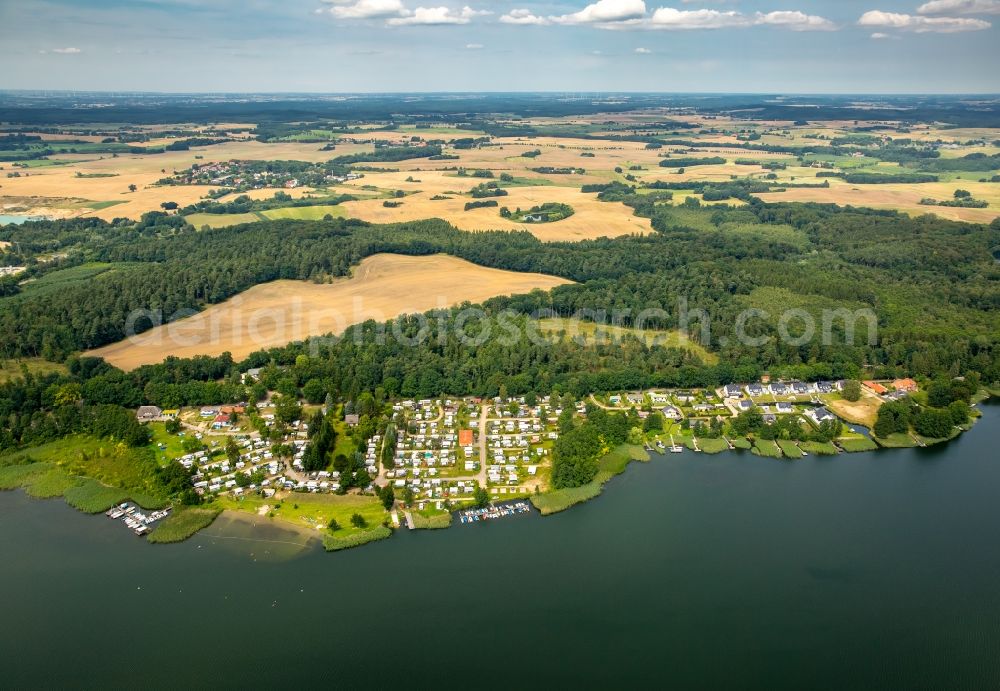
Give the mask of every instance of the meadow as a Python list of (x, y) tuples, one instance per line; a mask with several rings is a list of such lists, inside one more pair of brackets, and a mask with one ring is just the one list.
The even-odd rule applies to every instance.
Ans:
[(708, 364), (715, 364), (718, 360), (718, 356), (691, 340), (686, 334), (679, 330), (638, 329), (630, 327), (600, 324), (575, 318), (565, 318), (554, 317), (541, 319), (536, 322), (539, 332), (548, 336), (554, 340), (565, 339), (590, 345), (595, 344), (620, 342), (627, 337), (639, 338), (649, 346), (657, 345), (662, 347), (681, 348), (690, 351)]

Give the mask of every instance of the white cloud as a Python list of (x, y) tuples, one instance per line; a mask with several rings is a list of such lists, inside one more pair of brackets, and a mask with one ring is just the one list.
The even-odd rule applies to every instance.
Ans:
[(479, 50), (485, 47), (483, 44), (474, 43), (470, 43), (465, 45), (465, 48), (469, 50)]
[(638, 47), (633, 51), (637, 54), (650, 54), (653, 52), (649, 49), (644, 47)]
[(545, 25), (550, 22), (544, 17), (534, 15), (529, 9), (513, 9), (507, 14), (503, 15), (498, 19), (502, 23), (520, 25)]
[[(75, 47), (66, 47), (64, 48), (55, 48), (51, 49), (52, 53), (66, 55), (78, 54), (84, 52), (80, 49)], [(51, 51), (42, 50), (40, 52), (43, 54)]]
[(799, 11), (773, 11), (765, 14), (759, 12), (755, 14), (754, 24), (777, 26), (796, 31), (833, 31), (838, 28), (833, 22), (821, 16), (809, 15)]
[(408, 16), (409, 12), (400, 0), (357, 0), (353, 4), (345, 5), (338, 5), (330, 8), (329, 13), (339, 19), (365, 19)]
[(598, 2), (589, 5), (575, 13), (550, 18), (553, 22), (563, 24), (585, 24), (618, 22), (629, 20), (639, 19), (645, 16), (646, 8), (644, 0), (598, 0)]
[(681, 10), (662, 6), (655, 11), (649, 21), (649, 28), (674, 30), (712, 29), (747, 26), (751, 23), (746, 16), (736, 11), (721, 11), (708, 9), (690, 10)]
[(890, 34), (879, 32), (875, 32), (871, 34), (870, 38), (874, 40), (881, 40), (893, 38)]
[(936, 32), (943, 33), (983, 30), (992, 27), (991, 23), (980, 19), (944, 17), (929, 17), (879, 11), (875, 10), (864, 13), (857, 22), (861, 26), (891, 28), (906, 31), (912, 31), (918, 33)]
[(922, 15), (945, 14), (1000, 14), (1000, 0), (931, 0), (918, 7), (917, 13)]
[(392, 26), (415, 25), (447, 25), (466, 24), (470, 23), (470, 17), (466, 15), (464, 10), (460, 13), (456, 13), (447, 7), (442, 6), (430, 8), (417, 7), (410, 16), (402, 17), (396, 17), (388, 19), (387, 23)]

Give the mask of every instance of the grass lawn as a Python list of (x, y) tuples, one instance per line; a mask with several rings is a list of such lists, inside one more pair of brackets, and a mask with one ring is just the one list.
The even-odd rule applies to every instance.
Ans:
[(174, 511), (165, 519), (157, 525), (147, 538), (150, 543), (171, 543), (185, 540), (212, 524), (222, 510), (215, 508), (182, 507)]
[(838, 451), (837, 447), (831, 442), (823, 442), (808, 441), (804, 442), (800, 442), (799, 446), (807, 453), (817, 455), (836, 455)]
[(878, 445), (870, 439), (864, 436), (860, 436), (843, 437), (837, 439), (837, 443), (845, 452), (856, 452), (871, 451), (877, 449)]
[[(287, 493), (278, 498), (265, 499), (257, 496), (249, 496), (238, 499), (226, 496), (218, 498), (215, 503), (221, 508), (246, 512), (286, 522), (300, 528), (317, 533), (330, 534), (328, 527), (331, 519), (335, 519), (341, 528), (334, 535), (339, 538), (380, 526), (387, 518), (387, 514), (379, 501), (373, 496), (350, 494), (341, 495), (329, 494)], [(351, 523), (351, 518), (356, 512), (366, 520), (367, 528), (355, 528)]]
[(698, 439), (698, 444), (702, 451), (712, 454), (718, 453), (729, 450), (729, 446), (725, 439), (719, 438), (710, 438), (704, 437)]
[[(180, 436), (168, 433), (163, 422), (150, 422), (148, 426), (152, 434), (152, 442), (158, 462), (163, 465), (184, 455), (183, 442), (185, 438)], [(211, 439), (206, 435), (202, 440), (210, 445)], [(159, 448), (160, 443), (164, 445), (164, 449)]]
[(733, 437), (729, 439), (735, 448), (740, 449), (748, 450), (752, 448), (752, 442), (748, 439), (744, 437)]
[(777, 444), (785, 456), (791, 459), (801, 458), (802, 454), (800, 450), (792, 440), (777, 440)]
[(873, 437), (876, 442), (880, 445), (887, 448), (903, 448), (914, 447), (918, 445), (916, 441), (907, 433), (893, 433), (884, 438), (878, 437)]
[(751, 453), (762, 456), (774, 458), (781, 458), (782, 454), (779, 446), (773, 441), (770, 440), (756, 439)]

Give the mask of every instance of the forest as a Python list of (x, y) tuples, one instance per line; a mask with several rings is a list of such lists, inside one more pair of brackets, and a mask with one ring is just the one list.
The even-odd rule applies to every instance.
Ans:
[[(908, 376), (935, 378), (969, 375), (985, 382), (1000, 382), (1000, 222), (984, 225), (819, 204), (772, 204), (753, 199), (741, 207), (660, 204), (655, 193), (636, 195), (631, 187), (616, 183), (599, 189), (599, 198), (621, 200), (652, 221), (653, 234), (569, 243), (543, 243), (527, 232), (463, 232), (438, 219), (379, 226), (356, 220), (272, 221), (197, 233), (179, 216), (154, 211), (139, 221), (86, 219), (32, 222), (0, 231), (0, 240), (17, 239), (6, 259), (28, 265), (26, 282), (4, 281), (0, 299), (0, 353), (4, 358), (39, 357), (67, 364), (68, 371), (0, 384), (0, 413), (8, 422), (4, 446), (87, 427), (86, 417), (64, 422), (56, 414), (61, 391), (84, 406), (193, 405), (255, 400), (264, 392), (242, 384), (238, 375), (250, 367), (272, 368), (269, 383), (294, 393), (353, 399), (359, 392), (379, 390), (390, 396), (483, 395), (567, 392), (579, 398), (591, 392), (669, 386), (694, 387), (757, 379), (763, 372), (802, 380)], [(320, 339), (255, 353), (239, 363), (228, 356), (172, 359), (125, 373), (79, 352), (121, 339), (132, 310), (153, 310), (134, 325), (139, 332), (176, 313), (220, 302), (254, 285), (281, 278), (323, 282), (346, 274), (362, 259), (382, 251), (416, 255), (447, 253), (484, 266), (560, 276), (576, 282), (553, 290), (487, 300), (480, 319), (460, 322), (457, 308), (434, 312), (429, 337), (414, 346), (384, 336), (388, 325), (368, 322), (349, 328), (342, 338)], [(490, 334), (531, 333), (536, 316), (585, 314), (588, 320), (635, 327), (637, 315), (649, 307), (661, 310), (642, 325), (654, 329), (686, 329), (690, 338), (718, 358), (718, 364), (705, 362), (689, 349), (648, 344), (636, 335), (619, 342), (580, 344), (556, 334), (548, 342), (525, 338), (506, 343)], [(822, 309), (871, 309), (877, 316), (877, 337), (847, 342), (848, 323), (833, 321), (830, 341), (779, 338), (779, 314), (792, 307), (819, 318)], [(736, 320), (747, 308), (764, 311), (745, 325), (755, 344), (737, 338)], [(423, 323), (414, 316), (397, 320), (403, 334), (414, 335)], [(913, 425), (927, 431), (944, 422), (926, 417)], [(460, 335), (477, 335), (490, 330), (483, 342), (463, 343)], [(698, 312), (698, 320), (686, 325), (685, 308)], [(65, 258), (39, 261), (55, 252)]]

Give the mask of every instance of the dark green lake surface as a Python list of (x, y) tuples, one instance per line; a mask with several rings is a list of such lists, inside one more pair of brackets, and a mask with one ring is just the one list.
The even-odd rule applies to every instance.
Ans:
[(390, 540), (333, 555), (288, 544), (298, 537), (269, 529), (252, 533), (272, 541), (247, 540), (247, 526), (220, 524), (185, 544), (151, 547), (103, 516), (87, 517), (56, 501), (30, 500), (22, 491), (0, 493), (0, 586), (3, 596), (0, 654), (1, 687), (270, 687), (621, 688), (643, 684), (661, 688), (844, 689), (998, 689), (1000, 681), (1000, 405), (985, 405), (985, 418), (971, 432), (940, 448), (902, 450), (783, 462), (742, 454), (675, 454), (630, 466), (598, 499), (552, 517), (524, 516), (429, 533), (400, 531)]

